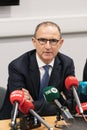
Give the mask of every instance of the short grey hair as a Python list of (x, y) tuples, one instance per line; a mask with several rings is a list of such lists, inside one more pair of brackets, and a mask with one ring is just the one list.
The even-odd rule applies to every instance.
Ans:
[(55, 23), (50, 21), (44, 21), (46, 22), (41, 22), (41, 23), (37, 25), (34, 33), (34, 37), (36, 37), (37, 32), (40, 27), (44, 25), (45, 26), (51, 25), (57, 27), (58, 30), (60, 34), (60, 39), (62, 37), (61, 30), (59, 26)]

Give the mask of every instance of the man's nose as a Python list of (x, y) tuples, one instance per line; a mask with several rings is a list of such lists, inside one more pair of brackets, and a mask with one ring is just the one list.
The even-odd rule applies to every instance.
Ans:
[(51, 46), (49, 39), (45, 45), (46, 47), (50, 48)]

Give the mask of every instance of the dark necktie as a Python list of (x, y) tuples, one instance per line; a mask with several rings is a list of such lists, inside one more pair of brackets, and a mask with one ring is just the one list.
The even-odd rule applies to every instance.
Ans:
[(51, 66), (48, 65), (47, 65), (43, 66), (43, 67), (45, 71), (45, 72), (42, 78), (40, 86), (40, 90), (39, 97), (40, 99), (43, 98), (43, 89), (48, 86), (49, 78), (49, 67)]

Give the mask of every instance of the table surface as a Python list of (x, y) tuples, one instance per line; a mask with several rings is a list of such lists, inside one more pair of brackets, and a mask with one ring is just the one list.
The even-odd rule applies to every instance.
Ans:
[[(55, 126), (56, 116), (51, 116), (47, 117), (44, 117), (45, 121), (46, 123), (47, 121), (47, 124), (55, 130), (62, 130), (62, 128), (58, 127), (60, 128), (56, 128)], [(10, 126), (9, 125), (11, 121), (10, 119), (8, 120), (0, 120), (0, 130), (10, 130)], [(37, 129), (35, 130), (46, 130), (49, 128), (46, 128), (41, 122), (41, 127), (40, 127), (33, 129), (33, 130)], [(66, 125), (64, 124), (67, 122), (60, 120), (62, 121), (59, 121), (57, 122), (58, 126)]]

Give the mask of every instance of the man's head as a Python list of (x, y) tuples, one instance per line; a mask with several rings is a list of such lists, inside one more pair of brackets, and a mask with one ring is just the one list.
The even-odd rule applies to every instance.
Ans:
[(36, 50), (37, 53), (39, 57), (44, 63), (49, 64), (58, 53), (60, 48), (61, 48), (62, 44), (63, 44), (63, 40), (61, 35), (61, 31), (58, 25), (52, 22), (48, 21), (47, 22), (43, 22), (38, 25), (37, 25), (33, 38), (32, 36), (32, 41)]

